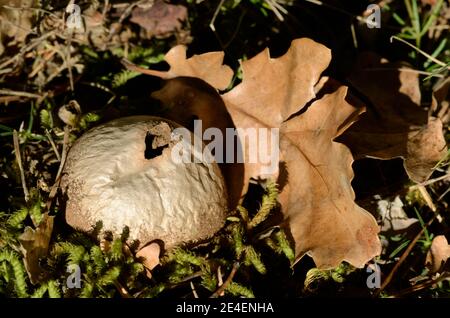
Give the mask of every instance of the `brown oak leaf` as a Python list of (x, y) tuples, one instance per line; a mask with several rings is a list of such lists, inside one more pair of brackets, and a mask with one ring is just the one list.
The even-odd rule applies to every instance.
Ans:
[(19, 238), (20, 245), (24, 258), (24, 263), (31, 282), (35, 284), (42, 280), (43, 280), (44, 273), (39, 263), (40, 259), (47, 256), (50, 241), (53, 229), (54, 216), (50, 216), (46, 213), (35, 230), (30, 227), (26, 227), (24, 233)]
[(165, 56), (165, 61), (170, 65), (170, 69), (165, 72), (146, 69), (132, 64), (124, 59), (123, 61), (124, 65), (129, 69), (145, 74), (159, 77), (163, 79), (172, 79), (176, 77), (194, 77), (202, 80), (218, 90), (223, 90), (228, 87), (233, 77), (233, 72), (231, 68), (223, 64), (224, 52), (211, 52), (193, 56), (189, 58), (186, 57), (186, 47), (182, 45), (179, 45), (172, 48)]
[(443, 123), (448, 123), (450, 120), (450, 77), (446, 77), (448, 78), (438, 82), (433, 89), (432, 100), (432, 104), (430, 110), (432, 112), (437, 112), (437, 117), (440, 118)]
[(400, 157), (404, 159), (404, 167), (410, 179), (416, 182), (422, 182), (429, 178), (435, 166), (447, 153), (446, 145), (442, 130), (442, 122), (438, 119), (429, 117), (427, 111), (420, 107), (421, 94), (420, 94), (418, 74), (399, 63), (390, 63), (371, 53), (367, 53), (360, 56), (356, 66), (349, 79), (351, 84), (370, 101), (367, 112), (362, 115), (359, 121), (349, 128), (339, 140), (348, 145), (356, 159), (366, 157), (381, 159), (389, 159)]
[[(237, 128), (262, 127), (268, 128), (275, 127), (280, 128), (281, 171), (279, 181), (281, 187), (280, 200), (283, 213), (288, 221), (295, 244), (297, 259), (308, 253), (312, 257), (319, 268), (332, 268), (344, 260), (360, 267), (381, 251), (377, 234), (379, 229), (372, 216), (354, 203), (354, 194), (350, 183), (353, 176), (351, 165), (353, 161), (350, 151), (343, 145), (332, 141), (339, 136), (356, 118), (362, 110), (353, 107), (345, 101), (347, 90), (343, 86), (335, 92), (315, 101), (306, 110), (302, 109), (315, 97), (314, 87), (323, 71), (329, 64), (331, 57), (330, 51), (325, 47), (309, 39), (294, 40), (289, 50), (284, 56), (272, 60), (266, 50), (253, 58), (242, 63), (243, 79), (241, 84), (222, 96)], [(265, 177), (262, 164), (245, 164), (245, 180), (250, 178)], [(294, 113), (303, 112), (291, 118)]]
[(164, 37), (169, 36), (174, 32), (182, 28), (182, 24), (187, 18), (187, 9), (185, 6), (168, 4), (162, 0), (156, 0), (149, 6), (141, 7), (139, 5), (133, 9), (130, 21), (137, 24), (146, 30), (150, 36)]
[(146, 274), (148, 278), (152, 278), (152, 274), (151, 272), (154, 268), (160, 264), (160, 254), (161, 250), (160, 245), (156, 242), (152, 242), (141, 249), (136, 253), (136, 257), (142, 260), (142, 264), (143, 264), (146, 270)]
[(431, 247), (426, 257), (426, 264), (432, 273), (436, 273), (441, 271), (444, 267), (447, 261), (450, 257), (450, 246), (445, 236), (443, 235), (439, 235), (434, 238), (432, 242)]
[[(331, 53), (329, 49), (309, 39), (293, 40), (290, 48), (286, 54), (279, 58), (274, 59), (270, 57), (268, 48), (254, 57), (241, 63), (243, 82), (222, 96), (228, 110), (237, 128), (280, 128), (281, 124), (293, 114), (301, 110), (309, 101), (315, 97), (314, 86), (319, 79), (321, 74), (327, 67), (331, 58)], [(250, 163), (248, 155), (248, 145), (242, 137), (241, 143), (244, 147), (245, 159), (245, 175), (244, 180), (250, 180), (250, 178), (269, 177), (277, 178), (279, 169), (271, 173), (266, 173), (267, 165), (260, 162)], [(267, 147), (272, 147), (270, 140), (266, 140)], [(271, 149), (264, 149), (267, 154)], [(246, 191), (245, 185), (242, 192)]]
[(353, 173), (351, 166), (353, 161), (350, 151), (345, 145), (332, 141), (338, 136), (355, 120), (360, 111), (344, 101), (348, 88), (340, 87), (337, 91), (313, 102), (306, 112), (287, 121), (281, 128), (281, 149), (283, 161), (286, 167), (280, 176), (281, 180), (286, 180), (279, 197), (283, 212), (289, 221), (291, 232), (294, 239), (297, 259), (308, 253), (319, 268), (334, 268), (342, 261), (346, 261), (360, 268), (369, 260), (381, 252), (378, 236), (379, 228), (372, 215), (357, 205), (354, 201), (355, 196), (351, 184)]

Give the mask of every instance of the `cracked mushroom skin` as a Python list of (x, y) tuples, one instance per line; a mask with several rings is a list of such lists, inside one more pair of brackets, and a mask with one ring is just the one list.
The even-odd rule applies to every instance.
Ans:
[[(66, 222), (75, 229), (86, 232), (92, 232), (95, 227), (100, 224), (102, 233), (109, 232), (118, 237), (127, 226), (129, 230), (129, 241), (139, 241), (139, 248), (154, 240), (163, 240), (166, 250), (183, 243), (199, 241), (212, 236), (224, 225), (227, 214), (227, 194), (222, 175), (217, 164), (194, 155), (200, 162), (187, 163), (172, 161), (171, 152), (180, 137), (173, 129), (181, 127), (173, 122), (161, 118), (146, 116), (134, 116), (117, 119), (92, 129), (80, 137), (74, 144), (68, 154), (61, 181), (62, 192), (66, 199)], [(192, 141), (194, 136), (189, 132)]]

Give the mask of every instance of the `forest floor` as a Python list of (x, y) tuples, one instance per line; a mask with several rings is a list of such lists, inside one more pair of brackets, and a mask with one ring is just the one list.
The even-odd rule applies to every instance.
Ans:
[[(450, 4), (442, 0), (385, 0), (381, 1), (341, 0), (283, 0), (161, 1), (62, 1), (0, 0), (0, 297), (200, 297), (228, 295), (255, 297), (450, 297), (450, 246), (447, 240), (450, 236), (450, 155), (444, 146), (432, 160), (428, 145), (450, 141), (449, 73), (450, 57), (449, 34)], [(359, 149), (349, 146), (356, 159), (353, 165), (354, 177), (351, 181), (357, 204), (371, 213), (380, 226), (381, 253), (360, 269), (345, 261), (335, 268), (317, 269), (313, 258), (305, 256), (295, 263), (294, 245), (288, 232), (272, 226), (283, 207), (276, 200), (281, 188), (271, 183), (252, 182), (243, 203), (228, 220), (226, 226), (208, 242), (195, 246), (184, 246), (161, 256), (161, 264), (149, 271), (126, 243), (126, 232), (121, 238), (100, 242), (67, 226), (64, 219), (64, 202), (58, 189), (60, 173), (70, 145), (90, 128), (115, 118), (133, 115), (162, 115), (161, 104), (150, 96), (163, 85), (163, 80), (128, 69), (121, 62), (125, 59), (142, 68), (167, 71), (164, 55), (176, 45), (187, 45), (187, 56), (217, 51), (224, 51), (224, 63), (236, 72), (228, 91), (244, 81), (239, 62), (248, 60), (269, 47), (271, 57), (279, 57), (287, 52), (293, 39), (309, 38), (331, 49), (331, 62), (323, 74), (349, 87), (349, 92), (363, 101), (370, 113), (371, 106), (389, 128), (383, 139), (400, 138), (403, 144), (357, 156)], [(390, 62), (390, 73), (358, 73), (358, 64), (368, 51), (376, 61)], [(81, 268), (82, 282), (80, 289), (65, 286), (72, 268)], [(428, 128), (435, 119), (443, 125), (419, 142), (411, 134)], [(430, 172), (417, 178), (407, 160), (421, 167), (422, 161), (433, 164)], [(262, 227), (253, 232), (247, 216), (263, 216)], [(418, 107), (403, 113), (390, 110), (401, 104)], [(425, 118), (419, 126), (412, 118), (414, 112)], [(352, 139), (344, 134), (342, 142), (352, 144)], [(269, 229), (263, 238), (257, 234)]]

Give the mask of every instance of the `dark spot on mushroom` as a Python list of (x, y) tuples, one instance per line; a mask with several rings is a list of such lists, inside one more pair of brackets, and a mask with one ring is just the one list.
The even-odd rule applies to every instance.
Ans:
[(159, 136), (155, 136), (148, 132), (145, 138), (145, 145), (146, 145), (144, 154), (145, 158), (149, 160), (159, 156), (162, 154), (163, 150), (169, 146), (168, 143), (163, 145), (158, 145), (158, 144), (155, 139)]

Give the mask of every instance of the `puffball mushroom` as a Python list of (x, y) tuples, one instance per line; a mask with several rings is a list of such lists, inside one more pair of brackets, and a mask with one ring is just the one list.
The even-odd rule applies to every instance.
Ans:
[[(135, 116), (117, 119), (92, 129), (80, 137), (69, 151), (61, 180), (61, 189), (66, 198), (66, 222), (76, 229), (87, 232), (92, 231), (97, 224), (101, 223), (101, 233), (110, 232), (117, 237), (128, 226), (130, 241), (138, 241), (140, 248), (150, 241), (161, 240), (165, 243), (165, 248), (169, 249), (182, 243), (203, 240), (213, 235), (223, 226), (227, 213), (227, 195), (224, 181), (218, 166), (214, 161), (206, 160), (196, 152), (192, 152), (197, 160), (190, 163), (177, 162), (172, 159), (171, 152), (179, 141), (183, 139), (174, 129), (182, 127), (175, 123), (158, 117), (142, 116)], [(185, 128), (192, 140), (194, 136)]]

